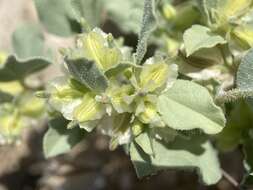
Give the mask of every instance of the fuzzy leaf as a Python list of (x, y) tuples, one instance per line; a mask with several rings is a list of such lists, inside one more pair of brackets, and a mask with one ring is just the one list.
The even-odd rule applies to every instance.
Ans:
[(15, 52), (18, 58), (23, 58), (23, 59), (35, 56), (41, 56), (45, 55), (44, 48), (44, 37), (42, 31), (42, 30), (39, 25), (31, 24), (32, 23), (28, 23), (23, 25), (22, 25), (16, 29), (12, 36), (12, 44)]
[(107, 14), (110, 20), (117, 24), (118, 27), (123, 31), (127, 33), (131, 32), (136, 34), (138, 33), (140, 29), (140, 25), (142, 18), (142, 12), (144, 4), (144, 1), (128, 0), (113, 0), (107, 1), (109, 0), (103, 0), (104, 2), (104, 7)]
[(76, 60), (66, 58), (65, 60), (67, 64), (70, 74), (78, 81), (87, 87), (97, 92), (104, 92), (106, 89), (108, 85), (107, 79), (106, 78), (100, 70), (99, 70), (94, 62), (95, 61), (91, 61), (84, 58), (74, 59)]
[(188, 81), (181, 80), (177, 80), (172, 87), (159, 97), (158, 104), (158, 109), (165, 123), (172, 128), (179, 130), (189, 130), (198, 128), (203, 130), (206, 134), (215, 134), (220, 132), (223, 128), (225, 124), (225, 118), (221, 108), (215, 105), (212, 98), (207, 90), (203, 87), (195, 83)]
[(217, 183), (222, 176), (216, 152), (213, 148), (210, 142), (207, 141), (203, 138), (198, 137), (187, 140), (178, 138), (174, 141), (166, 144), (156, 140), (153, 141), (154, 156), (146, 154), (136, 143), (132, 143), (130, 149), (130, 156), (133, 163), (135, 167), (138, 177), (142, 177), (148, 175), (150, 175), (160, 170), (172, 168), (197, 168), (202, 179), (205, 184), (209, 185)]
[(71, 35), (75, 32), (80, 31), (80, 27), (78, 23), (75, 20), (73, 15), (73, 11), (71, 5), (70, 0), (34, 0), (36, 9), (37, 9), (38, 15), (40, 20), (47, 30), (48, 32), (61, 36), (67, 36)]
[(237, 77), (236, 82), (239, 89), (244, 90), (253, 90), (253, 49), (250, 49), (246, 55), (244, 56), (240, 65), (237, 73)]
[(85, 131), (77, 127), (76, 127), (72, 129), (67, 129), (67, 127), (68, 121), (62, 118), (55, 118), (49, 122), (49, 128), (43, 139), (43, 148), (45, 157), (48, 158), (56, 156), (67, 152), (71, 150), (71, 148), (75, 146), (77, 144), (83, 139), (85, 135)]
[(155, 29), (156, 25), (155, 10), (154, 12), (155, 6), (155, 1), (153, 0), (145, 0), (144, 4), (144, 8), (142, 22), (141, 30), (140, 30), (138, 42), (137, 47), (136, 56), (136, 60), (137, 64), (140, 64), (147, 50), (147, 41), (150, 35), (153, 31)]
[(187, 56), (189, 56), (198, 50), (202, 49), (203, 48), (211, 48), (217, 45), (218, 44), (224, 44), (227, 42), (222, 37), (216, 34), (212, 33), (210, 29), (204, 26), (198, 25), (193, 25), (193, 26), (184, 32), (183, 38), (185, 46)]
[(85, 18), (86, 21), (93, 27), (99, 26), (99, 25), (102, 20), (102, 9), (104, 5), (104, 2), (101, 0), (70, 0), (75, 16), (78, 22), (79, 20), (80, 22), (81, 18)]
[(15, 56), (12, 55), (8, 57), (6, 61), (3, 65), (0, 65), (0, 81), (11, 81), (23, 79), (27, 76), (34, 73), (39, 71), (45, 68), (52, 63), (48, 60), (40, 57), (34, 57), (27, 59), (19, 59)]

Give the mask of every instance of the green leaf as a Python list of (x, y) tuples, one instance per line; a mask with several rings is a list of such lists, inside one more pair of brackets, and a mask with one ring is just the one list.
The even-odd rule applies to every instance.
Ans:
[(41, 56), (45, 55), (44, 42), (44, 37), (42, 31), (42, 30), (39, 25), (28, 23), (22, 25), (16, 29), (12, 36), (12, 44), (15, 52), (18, 58), (27, 58), (35, 56)]
[(136, 143), (132, 143), (130, 149), (130, 156), (133, 163), (135, 167), (138, 177), (142, 177), (148, 175), (150, 175), (160, 170), (172, 168), (197, 168), (201, 177), (203, 182), (208, 185), (214, 184), (218, 182), (222, 175), (220, 169), (219, 162), (217, 157), (216, 152), (213, 148), (210, 142), (201, 137), (197, 138), (193, 138), (189, 140), (178, 138), (174, 141), (166, 144), (160, 141), (154, 140), (153, 143), (154, 156), (146, 154)]
[(147, 132), (143, 132), (145, 133), (142, 133), (138, 136), (135, 138), (135, 142), (139, 145), (146, 154), (152, 155), (154, 154), (152, 144), (152, 138), (151, 140), (149, 133)]
[(68, 36), (74, 34), (74, 31), (79, 31), (80, 27), (78, 23), (76, 22), (74, 17), (73, 12), (71, 5), (70, 0), (34, 0), (35, 4), (38, 14), (40, 20), (45, 27), (48, 31), (48, 32), (61, 36)]
[(44, 43), (44, 37), (40, 27), (37, 25), (31, 23), (27, 23), (17, 28), (12, 37), (12, 44), (16, 55), (11, 55), (6, 59), (4, 63), (0, 65), (0, 81), (5, 81), (23, 80), (27, 75), (32, 74), (41, 70), (48, 66), (51, 62), (47, 59), (42, 57), (48, 57), (50, 52), (45, 50)]
[(85, 19), (91, 26), (93, 28), (100, 25), (100, 23), (102, 20), (102, 9), (104, 5), (104, 2), (101, 0), (70, 0), (71, 2), (72, 7), (75, 12), (77, 21), (79, 21), (80, 23), (81, 18), (85, 18)]
[(110, 20), (117, 24), (118, 27), (123, 31), (127, 33), (131, 33), (131, 32), (136, 34), (138, 33), (140, 29), (140, 25), (142, 18), (142, 12), (144, 4), (144, 1), (130, 0), (103, 0), (104, 2), (104, 8)]
[(76, 60), (66, 58), (65, 60), (67, 64), (70, 74), (78, 81), (87, 87), (97, 92), (104, 92), (106, 89), (108, 85), (107, 79), (106, 78), (103, 73), (99, 70), (94, 62), (95, 61), (91, 61), (84, 58), (74, 59)]
[(253, 90), (253, 49), (250, 49), (246, 55), (243, 58), (240, 65), (237, 73), (237, 77), (236, 82), (239, 89), (244, 90)]
[(13, 100), (13, 96), (11, 94), (4, 92), (0, 90), (0, 104), (7, 102), (11, 102)]
[(83, 130), (78, 127), (76, 127), (72, 129), (67, 129), (67, 127), (68, 121), (62, 118), (55, 118), (49, 122), (49, 128), (43, 139), (43, 144), (44, 154), (46, 158), (48, 158), (56, 156), (65, 153), (69, 151), (84, 138), (85, 134), (85, 130)]
[(136, 55), (136, 60), (137, 64), (140, 64), (147, 50), (147, 41), (150, 35), (156, 27), (156, 22), (155, 13), (154, 8), (155, 10), (155, 1), (153, 0), (145, 0), (144, 5), (144, 10), (143, 14), (142, 23), (137, 46)]
[(0, 66), (0, 81), (5, 81), (5, 82), (9, 81), (20, 80), (24, 79), (25, 77), (29, 75), (39, 71), (45, 68), (52, 63), (48, 60), (40, 57), (34, 57), (27, 59), (19, 59), (15, 56), (14, 55), (10, 55), (4, 64)]
[(223, 128), (225, 124), (225, 118), (221, 108), (215, 105), (211, 96), (207, 90), (203, 87), (195, 83), (188, 81), (181, 80), (177, 80), (172, 87), (159, 97), (158, 104), (158, 109), (165, 123), (170, 127), (179, 130), (189, 130), (198, 128), (203, 130), (206, 134), (215, 134), (220, 132)]
[(212, 31), (208, 28), (204, 26), (198, 25), (193, 25), (192, 27), (186, 30), (183, 36), (184, 43), (186, 51), (187, 56), (189, 56), (198, 50), (202, 49), (203, 48), (211, 48), (217, 45), (218, 44), (224, 44), (227, 42), (222, 37), (216, 34), (212, 33)]

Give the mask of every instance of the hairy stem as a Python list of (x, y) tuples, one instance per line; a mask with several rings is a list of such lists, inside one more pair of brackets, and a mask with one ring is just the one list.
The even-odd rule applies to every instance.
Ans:
[(220, 92), (215, 98), (216, 103), (221, 104), (225, 103), (234, 102), (241, 99), (245, 99), (248, 98), (253, 97), (253, 90), (244, 90), (236, 89), (232, 89), (232, 90)]

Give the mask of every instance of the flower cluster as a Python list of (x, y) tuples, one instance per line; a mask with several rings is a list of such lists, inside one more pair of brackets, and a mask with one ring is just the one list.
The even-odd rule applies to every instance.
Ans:
[[(171, 86), (177, 77), (177, 66), (160, 57), (155, 57), (149, 58), (142, 66), (134, 64), (134, 58), (127, 47), (120, 47), (110, 34), (106, 34), (100, 30), (96, 28), (95, 29), (78, 37), (76, 49), (64, 49), (63, 51), (66, 67), (69, 72), (68, 76), (59, 77), (49, 83), (46, 92), (49, 104), (52, 108), (59, 112), (67, 119), (73, 121), (68, 125), (71, 127), (76, 124), (90, 132), (96, 127), (104, 133), (112, 137), (110, 148), (114, 149), (119, 144), (129, 143), (133, 137), (139, 134), (147, 128), (161, 127), (165, 126), (157, 110), (157, 99), (160, 94)], [(83, 71), (84, 67), (93, 75), (89, 78), (89, 74)]]

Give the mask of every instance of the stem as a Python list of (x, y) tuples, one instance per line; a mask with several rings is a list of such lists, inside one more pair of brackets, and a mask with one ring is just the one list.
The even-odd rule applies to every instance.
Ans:
[(226, 92), (224, 91), (220, 93), (215, 97), (215, 101), (219, 104), (227, 103), (230, 102), (234, 102), (240, 99), (245, 99), (251, 97), (253, 97), (253, 90), (243, 90), (237, 89), (234, 89), (230, 90)]
[(230, 182), (230, 185), (231, 183), (234, 187), (239, 188), (239, 183), (228, 173), (224, 170), (222, 168), (222, 174), (225, 179), (229, 182)]

